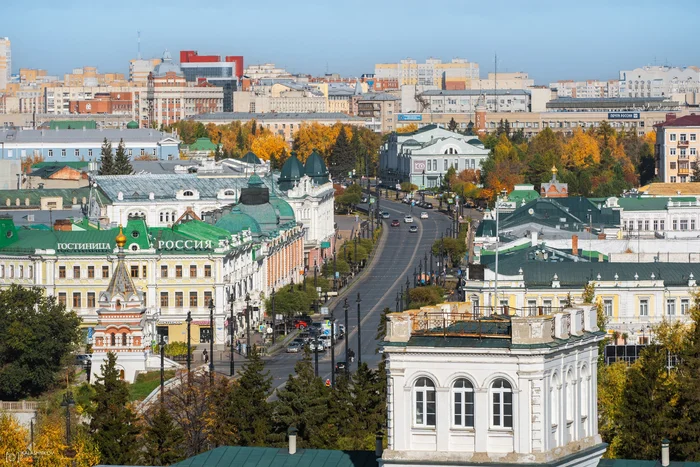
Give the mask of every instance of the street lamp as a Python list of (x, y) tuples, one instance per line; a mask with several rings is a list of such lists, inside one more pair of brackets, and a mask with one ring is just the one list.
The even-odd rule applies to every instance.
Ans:
[(209, 300), (210, 320), (210, 356), (209, 364), (210, 380), (210, 384), (213, 384), (214, 360), (214, 335), (215, 330), (214, 325), (214, 314), (213, 316), (214, 309), (214, 305), (213, 298)]
[(349, 305), (348, 305), (347, 296), (344, 300), (344, 304), (343, 306), (344, 310), (345, 326), (345, 350), (346, 374), (349, 373), (349, 364), (350, 366), (349, 357), (349, 332), (348, 313)]
[(333, 257), (333, 290), (336, 291), (337, 291), (336, 277), (336, 253), (334, 248)]
[(414, 265), (413, 282), (414, 289), (416, 286), (416, 279), (417, 275), (416, 268)]
[(67, 448), (66, 457), (74, 457), (73, 451), (70, 447), (71, 443), (71, 417), (70, 408), (75, 405), (75, 401), (74, 401), (72, 392), (69, 388), (64, 394), (63, 399), (61, 403), (61, 407), (65, 407), (66, 411), (65, 418), (66, 416), (66, 444)]
[(396, 300), (396, 304), (395, 311), (397, 312), (401, 311), (399, 309), (399, 293), (397, 290)]
[(318, 305), (318, 300), (317, 279), (317, 274), (318, 270), (317, 261), (315, 258), (314, 263), (314, 290), (316, 293), (314, 303), (315, 310), (315, 314), (319, 314)]
[(160, 400), (162, 406), (164, 399), (164, 354), (165, 344), (164, 337), (161, 333), (159, 347), (160, 345)]
[(334, 314), (334, 310), (331, 310), (331, 314), (330, 318), (331, 322), (331, 386), (335, 388), (335, 332), (336, 326)]
[(360, 308), (361, 301), (361, 297), (359, 292), (358, 292), (356, 301), (357, 305), (357, 311), (358, 333), (358, 349), (357, 353), (358, 359), (358, 369), (362, 362), (361, 349), (361, 306)]
[(188, 379), (190, 375), (191, 365), (191, 321), (192, 323), (191, 311), (188, 311), (186, 320), (187, 326), (187, 361)]
[(246, 353), (246, 357), (249, 357), (250, 353), (251, 341), (251, 337), (250, 314), (251, 311), (250, 306), (250, 297), (249, 293), (246, 293), (245, 301), (246, 303), (246, 316), (247, 338)]
[[(234, 342), (234, 295), (233, 293), (229, 296), (230, 304), (229, 332), (230, 340), (230, 374), (233, 378), (235, 371)], [(274, 288), (273, 291), (274, 294)]]
[(271, 313), (272, 311), (273, 326), (272, 341), (273, 345), (275, 344), (276, 340), (276, 323), (275, 302), (275, 289), (273, 286), (271, 294), (271, 306), (272, 308)]
[(406, 300), (405, 309), (408, 309), (409, 307), (409, 300), (410, 296), (409, 291), (409, 285), (410, 285), (408, 277), (406, 279)]
[(399, 312), (403, 312), (404, 295), (404, 291), (403, 284), (400, 289), (400, 294), (397, 301), (399, 306), (397, 307), (397, 311)]

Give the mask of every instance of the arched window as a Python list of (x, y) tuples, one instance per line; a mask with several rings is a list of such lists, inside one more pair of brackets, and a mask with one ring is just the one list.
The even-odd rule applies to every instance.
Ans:
[(110, 345), (112, 346), (116, 346), (116, 337), (114, 333), (111, 333), (110, 336)]
[(162, 212), (160, 212), (159, 215), (159, 220), (161, 223), (166, 221), (164, 219), (166, 213)]
[(472, 383), (466, 379), (460, 377), (453, 385), (454, 426), (474, 428), (474, 389)]
[(9, 267), (9, 272), (8, 277), (10, 278), (14, 278), (14, 267), (15, 266), (11, 265)]
[(29, 265), (31, 266), (28, 266), (28, 278), (33, 279), (33, 266)]
[(510, 383), (504, 379), (501, 378), (494, 381), (491, 386), (492, 398), (492, 426), (499, 428), (513, 428), (513, 416), (512, 387)]
[(434, 427), (436, 423), (436, 397), (435, 386), (432, 380), (425, 377), (421, 377), (416, 381), (414, 388), (415, 414), (415, 425), (420, 426), (425, 426)]
[(559, 426), (560, 402), (560, 383), (558, 374), (553, 374), (551, 381), (551, 386), (550, 390), (551, 394), (550, 401), (551, 399), (551, 426)]
[(226, 190), (224, 193), (225, 196), (234, 196), (235, 194), (236, 193), (232, 190)]
[(566, 419), (568, 422), (572, 422), (574, 418), (574, 411), (575, 393), (574, 389), (575, 385), (574, 383), (573, 374), (570, 369), (567, 374), (566, 381), (567, 384), (566, 389)]
[(126, 333), (122, 333), (122, 346), (127, 346), (127, 335)]
[(0, 278), (4, 278), (5, 276), (5, 267), (4, 265), (0, 265)]
[(183, 192), (183, 196), (187, 197), (191, 197), (195, 195), (194, 194), (193, 191), (188, 190)]
[(22, 265), (21, 264), (18, 268), (18, 278), (24, 278), (24, 269)]
[(588, 367), (584, 366), (581, 370), (581, 402), (580, 406), (581, 410), (581, 417), (587, 417), (589, 408), (588, 406), (589, 398), (589, 382)]

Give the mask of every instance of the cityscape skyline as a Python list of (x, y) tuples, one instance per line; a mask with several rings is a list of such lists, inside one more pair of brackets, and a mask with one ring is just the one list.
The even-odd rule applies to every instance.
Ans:
[[(42, 68), (59, 75), (81, 66), (95, 66), (104, 72), (128, 72), (128, 61), (137, 57), (137, 31), (141, 31), (141, 54), (143, 58), (160, 57), (164, 51), (197, 50), (203, 54), (244, 55), (246, 64), (273, 63), (293, 73), (320, 75), (327, 71), (349, 77), (374, 72), (375, 63), (392, 63), (408, 57), (421, 61), (431, 56), (447, 61), (456, 56), (478, 63), (483, 77), (494, 68), (494, 54), (498, 55), (498, 71), (525, 71), (538, 85), (565, 79), (617, 79), (619, 70), (651, 65), (687, 66), (700, 64), (698, 57), (686, 53), (699, 47), (700, 39), (692, 35), (692, 19), (700, 10), (700, 5), (684, 0), (665, 7), (669, 15), (676, 18), (675, 35), (648, 33), (658, 15), (653, 14), (655, 3), (648, 1), (635, 2), (633, 16), (626, 5), (609, 6), (601, 1), (588, 2), (585, 7), (571, 6), (564, 10), (554, 2), (544, 1), (526, 7), (507, 1), (498, 2), (491, 9), (482, 11), (451, 0), (440, 1), (422, 14), (424, 29), (420, 30), (413, 20), (416, 8), (426, 8), (420, 2), (409, 0), (396, 9), (396, 2), (386, 2), (369, 11), (358, 8), (342, 10), (336, 6), (300, 12), (287, 12), (278, 0), (263, 4), (237, 5), (235, 11), (228, 2), (216, 0), (197, 9), (197, 14), (211, 23), (196, 37), (189, 37), (187, 23), (192, 22), (191, 7), (184, 3), (144, 5), (128, 0), (119, 8), (103, 9), (81, 0), (68, 12), (46, 1), (40, 0), (28, 7), (11, 4), (4, 7), (6, 14), (16, 20), (4, 25), (0, 35), (10, 37), (13, 51), (12, 74), (22, 68)], [(54, 43), (65, 45), (59, 49), (41, 49), (46, 42), (45, 36), (26, 34), (25, 21), (31, 21), (41, 29), (50, 30)], [(641, 48), (630, 35), (629, 50), (620, 54), (618, 32), (640, 30)], [(73, 28), (51, 30), (50, 23), (64, 19), (80, 26), (82, 33), (76, 35)], [(578, 24), (595, 24), (590, 28), (571, 29), (566, 17), (576, 18)], [(416, 40), (407, 43), (402, 37), (404, 28), (411, 28), (412, 23), (416, 29), (410, 32)], [(474, 26), (467, 39), (460, 45), (465, 23)], [(439, 30), (444, 40), (435, 40), (429, 29)], [(339, 16), (352, 27), (338, 29)], [(685, 48), (671, 47), (672, 43), (685, 43)], [(579, 53), (572, 53), (572, 44), (578, 44)], [(532, 49), (532, 53), (523, 53), (521, 46)], [(485, 44), (472, 51), (470, 44)], [(110, 14), (108, 22), (96, 20)], [(105, 53), (106, 44), (112, 44), (112, 49)], [(86, 42), (85, 34), (93, 37)], [(507, 11), (510, 19), (502, 16)]]

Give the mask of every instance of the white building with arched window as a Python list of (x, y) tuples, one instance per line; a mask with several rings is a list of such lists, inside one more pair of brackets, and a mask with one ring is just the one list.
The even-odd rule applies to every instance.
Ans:
[(468, 302), (442, 304), (388, 315), (387, 333), (383, 346), (387, 364), (388, 388), (387, 450), (383, 453), (381, 464), (385, 466), (451, 465), (468, 466), (490, 463), (500, 465), (527, 463), (533, 465), (549, 463), (567, 466), (596, 466), (606, 447), (598, 434), (596, 400), (598, 343), (604, 338), (596, 325), (596, 309), (586, 305), (543, 316), (488, 315)]

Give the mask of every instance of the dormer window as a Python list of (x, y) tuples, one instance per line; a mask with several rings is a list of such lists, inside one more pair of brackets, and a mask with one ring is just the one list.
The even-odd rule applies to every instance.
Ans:
[(226, 190), (224, 193), (225, 196), (235, 196), (235, 192), (232, 190)]
[(194, 195), (193, 191), (189, 190), (187, 190), (183, 192), (183, 196), (186, 197), (193, 197)]

